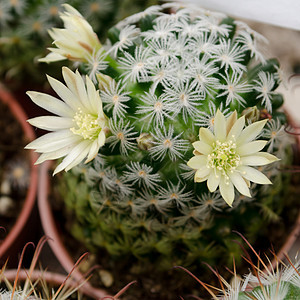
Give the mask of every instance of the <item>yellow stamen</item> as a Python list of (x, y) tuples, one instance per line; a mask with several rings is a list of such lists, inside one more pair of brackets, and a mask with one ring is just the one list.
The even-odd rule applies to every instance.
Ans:
[(79, 108), (73, 119), (74, 123), (75, 123), (75, 127), (69, 129), (73, 132), (73, 133), (81, 136), (85, 139), (88, 139), (93, 140), (97, 138), (102, 129), (99, 124), (97, 117), (97, 116), (87, 113), (85, 113)]

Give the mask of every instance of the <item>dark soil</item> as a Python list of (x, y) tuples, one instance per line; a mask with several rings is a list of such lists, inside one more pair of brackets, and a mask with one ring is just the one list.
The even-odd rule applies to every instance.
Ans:
[(30, 176), (29, 169), (29, 158), (28, 153), (23, 149), (26, 144), (24, 138), (24, 134), (21, 126), (12, 114), (8, 106), (0, 101), (0, 184), (0, 226), (6, 230), (0, 230), (0, 241), (6, 236), (14, 224), (22, 208), (24, 199), (25, 199)]

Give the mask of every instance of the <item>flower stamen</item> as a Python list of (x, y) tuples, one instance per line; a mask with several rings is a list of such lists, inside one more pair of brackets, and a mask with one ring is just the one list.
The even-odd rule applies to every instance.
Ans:
[(216, 170), (214, 171), (219, 171), (224, 175), (226, 179), (229, 179), (227, 173), (229, 172), (233, 172), (240, 164), (240, 157), (236, 152), (236, 143), (232, 140), (230, 140), (226, 142), (220, 142), (218, 139), (213, 145), (213, 149), (212, 153), (208, 155), (207, 166), (208, 168), (212, 168)]
[(98, 136), (102, 129), (99, 124), (97, 117), (93, 115), (88, 113), (84, 113), (81, 108), (78, 108), (78, 112), (75, 113), (73, 120), (75, 124), (75, 127), (70, 128), (71, 132), (78, 135), (82, 136), (84, 139), (88, 139), (93, 140)]

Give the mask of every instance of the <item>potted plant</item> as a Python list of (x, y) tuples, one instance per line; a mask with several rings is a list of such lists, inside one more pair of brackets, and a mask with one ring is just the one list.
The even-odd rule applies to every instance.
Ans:
[[(236, 270), (230, 271), (233, 276), (231, 282), (227, 282), (219, 273), (218, 271), (208, 266), (210, 269), (218, 279), (220, 287), (211, 286), (200, 280), (187, 270), (183, 268), (177, 267), (184, 270), (188, 273), (197, 281), (212, 298), (210, 299), (217, 299), (226, 300), (230, 299), (243, 300), (258, 300), (262, 299), (269, 300), (276, 299), (289, 300), (298, 299), (300, 292), (300, 263), (299, 258), (292, 259), (287, 255), (285, 255), (285, 262), (278, 258), (278, 257), (273, 251), (272, 254), (275, 258), (271, 259), (265, 254), (257, 253), (248, 241), (241, 235), (241, 236), (254, 254), (254, 258), (252, 260), (250, 253), (244, 250), (244, 259), (248, 264), (251, 271), (247, 274), (241, 277)], [(276, 266), (271, 265), (271, 261), (276, 261)]]
[[(83, 254), (74, 265), (67, 276), (52, 272), (35, 269), (43, 247), (48, 238), (44, 236), (40, 240), (37, 245), (32, 258), (29, 269), (23, 269), (22, 265), (26, 249), (30, 246), (34, 246), (34, 243), (27, 243), (24, 247), (19, 260), (17, 269), (7, 269), (6, 267), (7, 261), (0, 271), (0, 283), (5, 283), (5, 288), (2, 287), (0, 293), (1, 298), (20, 299), (28, 299), (28, 297), (35, 299), (49, 299), (56, 300), (72, 299), (74, 293), (78, 292), (78, 299), (80, 299), (79, 295), (81, 291), (82, 285), (88, 281), (88, 278), (83, 277), (80, 283), (72, 278), (72, 273), (78, 268), (79, 264), (83, 261), (87, 254), (88, 253)], [(116, 299), (124, 293), (129, 288), (132, 283), (129, 283), (114, 296), (107, 296), (104, 291), (98, 291), (98, 299)], [(87, 295), (93, 294), (89, 290), (89, 292), (85, 291)]]
[(5, 260), (8, 255), (17, 254), (23, 246), (24, 239), (30, 234), (30, 230), (26, 231), (25, 226), (32, 222), (30, 218), (35, 201), (36, 196), (38, 175), (37, 168), (34, 164), (38, 156), (32, 151), (26, 153), (23, 148), (27, 143), (35, 139), (35, 135), (33, 129), (27, 122), (27, 117), (22, 108), (10, 93), (6, 89), (0, 82), (1, 127), (1, 143), (0, 156), (1, 162), (0, 183), (1, 189), (0, 193), (1, 221), (3, 229), (0, 236), (5, 238), (0, 243), (0, 254), (1, 260)]
[[(281, 222), (279, 218), (286, 217), (287, 206), (294, 207), (293, 198), (284, 187), (291, 179), (278, 169), (279, 164), (291, 164), (291, 137), (282, 133), (288, 118), (280, 109), (283, 97), (275, 91), (281, 80), (279, 65), (275, 59), (266, 60), (257, 47), (265, 39), (245, 25), (222, 14), (173, 4), (166, 4), (149, 8), (120, 22), (109, 31), (107, 44), (102, 45), (92, 28), (73, 7), (66, 5), (64, 15), (65, 29), (55, 29), (54, 47), (42, 61), (51, 62), (67, 59), (76, 60), (79, 69), (74, 72), (65, 66), (61, 69), (65, 84), (49, 76), (48, 81), (59, 98), (36, 92), (27, 92), (34, 103), (57, 115), (40, 117), (28, 120), (33, 126), (52, 131), (29, 144), (27, 148), (34, 149), (41, 154), (37, 162), (60, 159), (52, 174), (68, 171), (56, 180), (53, 193), (60, 193), (66, 208), (66, 224), (75, 238), (97, 256), (102, 258), (100, 264), (105, 271), (110, 270), (111, 277), (118, 281), (121, 275), (126, 281), (134, 276), (139, 278), (146, 294), (136, 294), (134, 297), (159, 298), (167, 299), (173, 295), (175, 289), (186, 288), (180, 277), (171, 284), (166, 280), (173, 265), (192, 266), (197, 272), (201, 272), (201, 262), (205, 261), (213, 265), (230, 263), (233, 256), (239, 257), (240, 250), (232, 241), (232, 229), (239, 230), (262, 248), (267, 236), (273, 242), (285, 236), (287, 222)], [(291, 210), (288, 214), (292, 225), (299, 211)], [(40, 194), (46, 191), (44, 184)]]

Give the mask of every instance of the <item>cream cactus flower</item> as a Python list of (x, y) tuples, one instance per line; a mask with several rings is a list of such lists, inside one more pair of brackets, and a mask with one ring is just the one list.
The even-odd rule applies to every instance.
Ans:
[(268, 142), (263, 140), (254, 140), (261, 131), (266, 123), (267, 119), (253, 123), (245, 128), (245, 116), (238, 118), (235, 110), (228, 119), (218, 110), (215, 117), (213, 132), (207, 128), (201, 127), (199, 133), (199, 140), (193, 143), (195, 156), (190, 159), (187, 164), (192, 168), (197, 170), (194, 178), (195, 182), (202, 182), (207, 181), (207, 185), (210, 192), (214, 192), (219, 187), (222, 196), (229, 206), (232, 206), (234, 198), (234, 187), (242, 194), (251, 198), (250, 189), (250, 181), (259, 184), (271, 184), (270, 180), (262, 173), (252, 166), (263, 166), (278, 160), (274, 155), (264, 152), (260, 152)]
[(64, 29), (54, 28), (48, 31), (53, 40), (53, 43), (58, 48), (48, 48), (51, 52), (44, 58), (43, 58), (38, 61), (45, 62), (52, 62), (67, 59), (78, 61), (82, 61), (86, 62), (88, 57), (97, 52), (102, 46), (96, 34), (93, 30), (91, 26), (76, 9), (71, 6), (67, 4), (63, 4), (66, 11), (60, 16), (64, 23)]
[(68, 67), (63, 67), (62, 72), (66, 86), (57, 80), (48, 76), (48, 80), (51, 86), (63, 101), (47, 94), (31, 91), (27, 93), (34, 103), (54, 114), (58, 116), (43, 116), (30, 119), (28, 122), (32, 125), (51, 132), (44, 135), (29, 143), (26, 147), (28, 149), (34, 149), (37, 153), (42, 153), (36, 163), (38, 164), (48, 160), (52, 160), (64, 157), (64, 158), (54, 171), (55, 174), (63, 170), (68, 171), (86, 158), (85, 163), (91, 161), (97, 154), (100, 147), (104, 145), (106, 137), (107, 125), (108, 121), (103, 111), (102, 104), (99, 94), (91, 80), (86, 75), (86, 83), (77, 70), (75, 74)]

